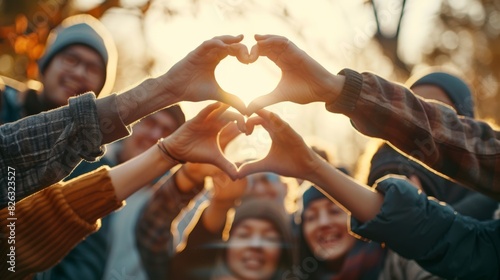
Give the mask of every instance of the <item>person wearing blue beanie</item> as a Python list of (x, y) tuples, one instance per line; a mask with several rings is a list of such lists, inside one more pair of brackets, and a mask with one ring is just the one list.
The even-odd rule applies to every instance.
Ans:
[(113, 88), (117, 62), (116, 48), (110, 34), (98, 20), (90, 15), (82, 14), (68, 17), (57, 27), (51, 31), (48, 38), (45, 51), (38, 61), (40, 80), (44, 86), (39, 98), (45, 110), (61, 106), (67, 105), (67, 98), (90, 91), (94, 92), (98, 96), (107, 95)]
[(51, 31), (47, 39), (44, 52), (37, 62), (39, 67), (39, 81), (34, 81), (22, 86), (9, 86), (2, 97), (0, 123), (12, 122), (24, 117), (33, 115), (63, 106), (68, 104), (68, 98), (88, 92), (92, 92), (97, 96), (101, 98), (110, 94), (114, 84), (117, 67), (117, 51), (110, 34), (98, 19), (86, 14), (81, 14), (66, 18), (62, 23)]
[(455, 75), (441, 71), (437, 71), (428, 73), (422, 75), (415, 75), (409, 78), (406, 84), (409, 88), (415, 91), (417, 87), (421, 88), (425, 86), (425, 90), (419, 90), (419, 95), (427, 99), (432, 99), (440, 101), (453, 107), (457, 112), (460, 115), (474, 118), (474, 105), (472, 93), (470, 87), (466, 84), (464, 80)]

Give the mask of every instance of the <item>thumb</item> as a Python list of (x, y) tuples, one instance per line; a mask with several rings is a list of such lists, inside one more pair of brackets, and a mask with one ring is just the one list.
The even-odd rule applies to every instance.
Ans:
[(237, 173), (238, 178), (240, 179), (252, 174), (262, 172), (270, 171), (266, 166), (266, 159), (262, 159), (257, 161), (247, 162), (240, 166)]
[(235, 164), (229, 161), (221, 154), (219, 156), (215, 157), (214, 161), (212, 163), (227, 174), (232, 180), (234, 180), (238, 179), (238, 172), (237, 168)]
[(273, 104), (279, 103), (279, 102), (283, 101), (274, 94), (271, 91), (271, 93), (261, 96), (260, 96), (252, 101), (248, 106), (246, 111), (247, 115), (248, 116), (253, 115), (252, 114), (261, 109)]

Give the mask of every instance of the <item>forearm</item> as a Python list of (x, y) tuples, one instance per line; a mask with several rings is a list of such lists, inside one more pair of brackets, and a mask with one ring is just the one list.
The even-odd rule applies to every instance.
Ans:
[(111, 169), (109, 175), (113, 184), (117, 198), (121, 200), (124, 200), (140, 188), (149, 183), (156, 178), (157, 178), (176, 165), (176, 162), (161, 151), (158, 145), (154, 145), (145, 152), (134, 158)]
[(329, 196), (341, 205), (346, 211), (350, 212), (352, 216), (361, 221), (367, 221), (373, 219), (380, 210), (383, 200), (383, 196), (379, 193), (359, 183), (350, 177), (342, 173), (329, 163), (318, 158), (318, 168), (315, 168), (314, 174), (310, 178), (306, 178), (325, 192)]
[(344, 88), (338, 98), (327, 105), (327, 109), (333, 112), (342, 113), (350, 117), (357, 129), (366, 135), (385, 139), (402, 151), (442, 173), (494, 198), (500, 200), (500, 177), (496, 176), (500, 169), (498, 161), (500, 142), (500, 135), (485, 123), (475, 121), (471, 119), (459, 117), (451, 108), (435, 103), (425, 102), (401, 85), (389, 82), (373, 74), (367, 73), (360, 74), (351, 70), (345, 70), (346, 79)]
[(156, 78), (150, 78), (145, 80), (138, 85), (118, 95), (116, 100), (117, 104), (117, 109), (122, 120), (125, 125), (129, 125), (159, 110), (174, 104), (180, 101), (173, 91), (169, 90), (169, 72), (160, 77)]

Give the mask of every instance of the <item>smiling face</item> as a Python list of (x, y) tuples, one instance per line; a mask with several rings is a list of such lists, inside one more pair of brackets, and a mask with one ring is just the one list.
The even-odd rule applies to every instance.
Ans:
[(123, 140), (123, 144), (119, 158), (119, 162), (124, 162), (144, 152), (156, 143), (159, 138), (166, 137), (173, 133), (177, 129), (178, 125), (176, 121), (167, 110), (162, 110), (146, 117), (134, 125), (134, 130), (131, 136)]
[(306, 242), (310, 249), (318, 259), (325, 261), (335, 261), (340, 259), (346, 255), (352, 248), (356, 241), (355, 237), (351, 236), (348, 232), (347, 222), (348, 216), (342, 209), (326, 198), (320, 198), (311, 202), (304, 211), (302, 225), (303, 232)]
[(281, 255), (281, 245), (282, 241), (279, 233), (271, 222), (262, 219), (248, 218), (240, 222), (232, 229), (230, 237), (228, 241), (228, 247), (226, 257), (227, 266), (237, 279), (246, 280), (260, 280), (271, 279), (278, 267)]
[(98, 94), (104, 85), (106, 74), (106, 67), (102, 59), (96, 51), (84, 45), (72, 45), (65, 48), (53, 57), (41, 75), (41, 81), (44, 86), (42, 97), (49, 107), (54, 108), (66, 105), (70, 97), (90, 91)]

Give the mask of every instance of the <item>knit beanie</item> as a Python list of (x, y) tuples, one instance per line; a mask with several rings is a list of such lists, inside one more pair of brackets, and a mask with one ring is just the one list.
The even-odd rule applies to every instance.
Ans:
[(240, 205), (235, 210), (235, 214), (231, 228), (230, 235), (232, 234), (232, 230), (241, 222), (247, 219), (260, 219), (269, 221), (278, 231), (282, 240), (282, 251), (281, 260), (278, 266), (276, 274), (272, 279), (282, 279), (277, 275), (281, 276), (282, 273), (293, 265), (296, 260), (296, 255), (294, 252), (292, 231), (291, 220), (284, 207), (273, 200), (252, 197), (243, 199)]
[(39, 71), (43, 73), (53, 57), (67, 47), (75, 44), (84, 45), (91, 48), (97, 52), (106, 66), (105, 79), (105, 83), (101, 91), (96, 95), (108, 94), (113, 86), (115, 78), (117, 65), (117, 51), (111, 36), (99, 20), (87, 14), (83, 14), (70, 17), (66, 19), (57, 27), (51, 31), (47, 40), (45, 51), (38, 61)]
[(324, 198), (328, 198), (326, 196), (315, 187), (313, 186), (311, 186), (304, 192), (302, 198), (303, 208), (303, 212), (306, 210), (311, 203), (312, 202), (318, 199)]
[(459, 115), (461, 115), (473, 118), (474, 116), (474, 104), (471, 91), (468, 85), (461, 79), (456, 76), (443, 72), (434, 72), (427, 74), (420, 78), (413, 77), (408, 80), (407, 85), (410, 89), (420, 85), (433, 85), (438, 87), (445, 92), (452, 102), (455, 109)]
[(290, 230), (290, 221), (283, 206), (278, 204), (273, 201), (275, 200), (251, 197), (243, 199), (241, 203), (235, 210), (235, 214), (232, 227), (230, 228), (234, 229), (237, 224), (246, 219), (252, 218), (257, 219), (263, 219), (271, 222), (278, 230), (283, 237), (285, 241), (291, 241)]

